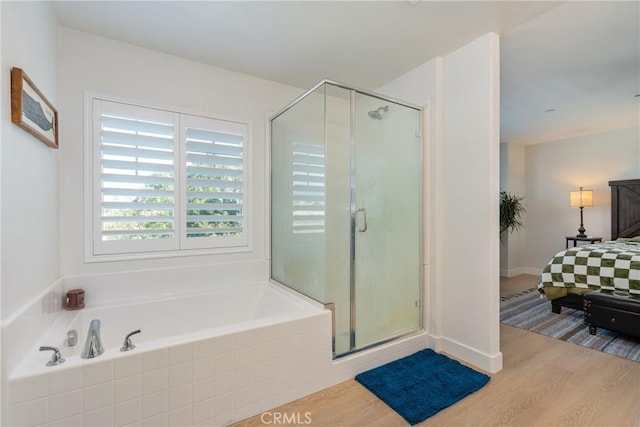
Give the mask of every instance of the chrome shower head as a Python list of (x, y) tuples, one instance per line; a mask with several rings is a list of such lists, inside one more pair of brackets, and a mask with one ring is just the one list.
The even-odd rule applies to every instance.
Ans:
[(388, 106), (385, 106), (381, 107), (376, 110), (368, 112), (368, 116), (373, 119), (376, 120), (380, 120), (384, 117), (383, 116), (382, 112), (386, 112), (390, 109), (389, 108)]

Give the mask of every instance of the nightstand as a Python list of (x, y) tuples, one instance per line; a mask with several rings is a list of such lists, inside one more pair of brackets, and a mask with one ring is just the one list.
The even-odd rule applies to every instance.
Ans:
[(600, 237), (594, 237), (590, 236), (584, 237), (569, 236), (567, 237), (566, 238), (566, 249), (568, 249), (570, 240), (571, 241), (573, 241), (573, 247), (576, 247), (578, 241), (579, 242), (588, 242), (592, 244), (596, 242), (602, 242), (602, 238)]

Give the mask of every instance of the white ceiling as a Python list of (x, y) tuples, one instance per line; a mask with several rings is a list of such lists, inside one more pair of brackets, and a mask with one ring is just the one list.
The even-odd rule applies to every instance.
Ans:
[[(640, 83), (640, 11), (638, 2), (574, 2), (394, 1), (300, 1), (242, 1), (114, 1), (52, 2), (61, 25), (224, 68), (306, 89), (326, 78), (373, 90), (438, 55), (444, 55), (490, 31), (501, 33), (501, 141), (522, 143), (542, 142), (578, 134), (638, 124)], [(552, 107), (556, 112), (543, 113)]]
[[(529, 143), (545, 142), (567, 137), (632, 126), (640, 125), (640, 97), (635, 97), (640, 91), (640, 2), (568, 2), (504, 34), (501, 39), (501, 140), (506, 142)], [(556, 111), (545, 112), (548, 108)]]

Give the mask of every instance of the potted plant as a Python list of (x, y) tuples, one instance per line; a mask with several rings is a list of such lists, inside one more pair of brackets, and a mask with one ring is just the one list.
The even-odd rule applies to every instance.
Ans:
[(512, 232), (523, 229), (522, 214), (526, 211), (523, 202), (524, 197), (520, 197), (505, 191), (500, 191), (500, 234), (502, 239), (503, 232), (507, 231)]

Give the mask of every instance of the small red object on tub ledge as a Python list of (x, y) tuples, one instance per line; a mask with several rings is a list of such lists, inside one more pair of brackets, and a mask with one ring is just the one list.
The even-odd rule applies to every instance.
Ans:
[(66, 299), (65, 310), (77, 310), (81, 309), (85, 307), (84, 299), (85, 291), (82, 289), (76, 289), (66, 292)]

